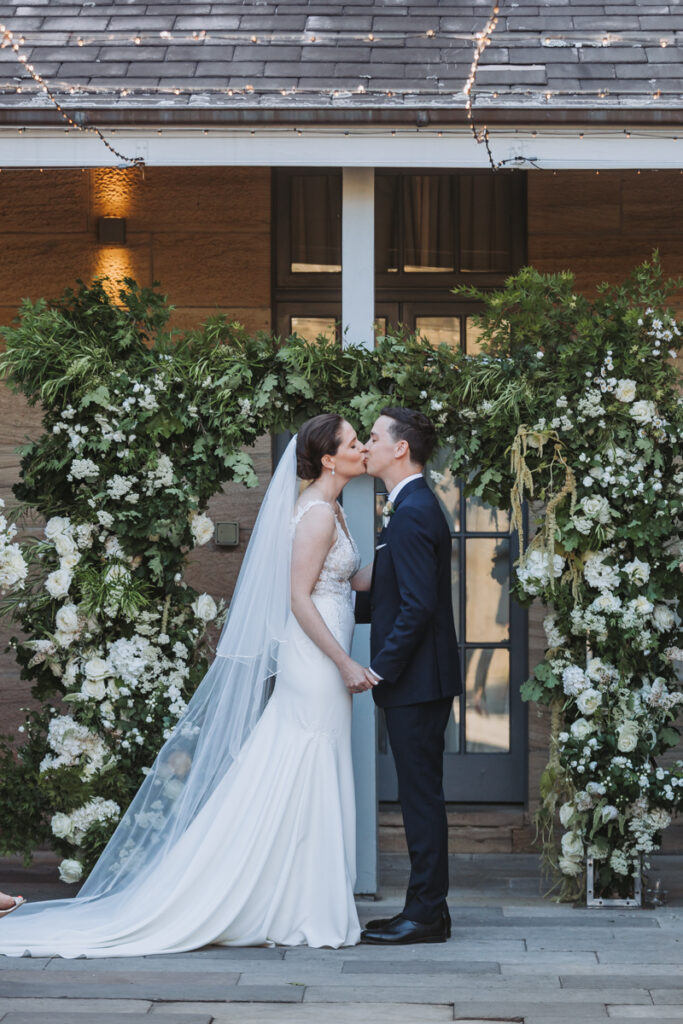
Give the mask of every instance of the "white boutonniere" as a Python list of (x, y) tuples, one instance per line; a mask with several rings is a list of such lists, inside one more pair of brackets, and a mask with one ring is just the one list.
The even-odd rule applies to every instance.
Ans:
[(394, 512), (394, 507), (393, 502), (387, 501), (382, 509), (382, 523), (384, 528), (388, 527), (390, 519)]

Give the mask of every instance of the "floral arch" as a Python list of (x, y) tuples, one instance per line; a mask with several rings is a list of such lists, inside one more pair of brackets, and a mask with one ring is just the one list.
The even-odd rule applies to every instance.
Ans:
[[(13, 519), (33, 510), (47, 521), (43, 538), (16, 543), (8, 509), (0, 519), (0, 585), (2, 609), (23, 631), (10, 645), (42, 708), (28, 713), (18, 743), (7, 736), (0, 750), (6, 797), (0, 810), (3, 852), (29, 852), (46, 840), (63, 856), (62, 877), (73, 881), (91, 866), (207, 667), (207, 625), (220, 622), (223, 605), (187, 586), (182, 572), (189, 550), (211, 538), (214, 526), (204, 513), (209, 499), (227, 480), (256, 484), (253, 464), (243, 449), (264, 433), (292, 427), (324, 408), (338, 411), (366, 430), (386, 401), (424, 409), (434, 418), (453, 473), (466, 480), (467, 492), (511, 512), (522, 542), (513, 593), (520, 603), (545, 602), (548, 651), (523, 688), (524, 697), (552, 707), (551, 759), (542, 780), (544, 851), (560, 878), (562, 899), (582, 892), (586, 855), (597, 859), (601, 891), (625, 893), (642, 856), (654, 850), (683, 799), (683, 764), (662, 758), (680, 739), (674, 721), (683, 699), (678, 648), (683, 414), (675, 360), (681, 330), (667, 302), (675, 283), (663, 281), (656, 255), (619, 288), (602, 287), (592, 302), (574, 291), (572, 275), (543, 276), (526, 267), (499, 291), (485, 294), (462, 290), (482, 303), (483, 354), (472, 356), (405, 335), (380, 339), (375, 350), (250, 335), (220, 316), (181, 337), (166, 330), (170, 310), (160, 293), (124, 280), (113, 299), (101, 280), (69, 291), (56, 303), (26, 301), (6, 336), (0, 371), (11, 387), (42, 406), (45, 433), (24, 447)], [(522, 502), (531, 501), (535, 535), (523, 537)], [(187, 765), (174, 765), (168, 785), (181, 786)], [(564, 832), (557, 852), (552, 835), (556, 809)]]

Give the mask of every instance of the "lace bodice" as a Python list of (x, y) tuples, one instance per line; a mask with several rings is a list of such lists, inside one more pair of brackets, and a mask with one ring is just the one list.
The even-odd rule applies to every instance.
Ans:
[(314, 499), (301, 506), (292, 518), (292, 534), (307, 511), (315, 505), (324, 505), (335, 517), (336, 539), (329, 551), (318, 579), (311, 596), (337, 596), (349, 599), (351, 590), (349, 579), (360, 569), (361, 561), (360, 554), (355, 542), (346, 529), (346, 520), (342, 509), (341, 515), (345, 518), (343, 527), (338, 514), (334, 513), (329, 503), (321, 499)]

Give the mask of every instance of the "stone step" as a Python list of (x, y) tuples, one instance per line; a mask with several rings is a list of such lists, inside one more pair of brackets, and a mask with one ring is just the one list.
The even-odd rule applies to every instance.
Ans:
[(17, 1011), (11, 1011), (2, 1018), (2, 1024), (49, 1024), (76, 1024), (151, 1024), (152, 1019), (155, 1024), (210, 1024), (215, 1019), (209, 1014), (186, 1013), (182, 1011), (171, 1013), (154, 1013), (153, 1017), (145, 1013), (110, 1013), (99, 1011), (80, 1011), (58, 1012), (50, 1010), (48, 1015), (43, 1011)]

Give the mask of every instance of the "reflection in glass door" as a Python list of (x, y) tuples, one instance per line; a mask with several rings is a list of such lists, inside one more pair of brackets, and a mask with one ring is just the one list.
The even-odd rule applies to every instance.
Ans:
[[(461, 481), (453, 478), (447, 467), (448, 451), (439, 452), (426, 469), (426, 480), (438, 499), (449, 524), (452, 538), (451, 574), (453, 611), (459, 643), (465, 693), (455, 700), (446, 736), (444, 774), (444, 789), (447, 802), (523, 802), (526, 795), (526, 709), (519, 696), (520, 685), (526, 677), (526, 613), (509, 599), (509, 580), (512, 562), (516, 556), (515, 538), (509, 533), (509, 514), (489, 507), (475, 497), (465, 498)], [(453, 317), (450, 332), (444, 317), (416, 317), (416, 327), (434, 343), (464, 344), (476, 352), (478, 339), (466, 317)], [(389, 801), (397, 800), (397, 784), (382, 714), (379, 718), (379, 799)], [(385, 499), (385, 492), (377, 491), (377, 529), (380, 525), (379, 511)]]

